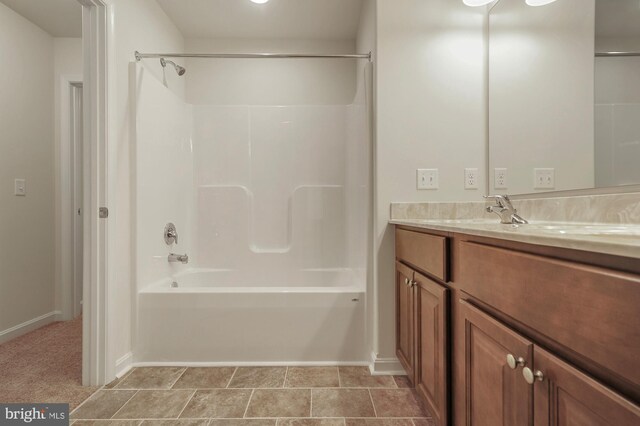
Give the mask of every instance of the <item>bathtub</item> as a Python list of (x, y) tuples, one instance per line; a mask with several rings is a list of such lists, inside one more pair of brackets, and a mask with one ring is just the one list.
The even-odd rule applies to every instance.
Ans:
[(193, 269), (150, 285), (140, 291), (138, 295), (137, 332), (134, 362), (138, 365), (317, 365), (366, 364), (365, 335), (364, 282), (359, 282), (354, 271), (347, 269), (289, 271), (285, 274), (230, 270), (211, 270)]

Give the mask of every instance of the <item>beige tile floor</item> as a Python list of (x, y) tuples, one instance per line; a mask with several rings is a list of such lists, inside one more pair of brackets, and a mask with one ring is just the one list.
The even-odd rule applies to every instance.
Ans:
[(73, 426), (97, 425), (260, 426), (429, 426), (433, 424), (428, 413), (420, 403), (405, 376), (371, 376), (367, 367), (231, 367), (209, 368), (145, 367), (134, 369), (126, 375), (100, 389), (73, 411), (71, 417)]

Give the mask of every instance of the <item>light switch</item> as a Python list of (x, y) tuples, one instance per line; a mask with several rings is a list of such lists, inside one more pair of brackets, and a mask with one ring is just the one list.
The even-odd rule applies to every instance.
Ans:
[(535, 168), (534, 171), (534, 189), (555, 189), (555, 168)]
[(417, 169), (417, 190), (436, 190), (439, 186), (438, 169)]
[(26, 183), (25, 179), (15, 179), (14, 184), (14, 195), (19, 196), (26, 196)]

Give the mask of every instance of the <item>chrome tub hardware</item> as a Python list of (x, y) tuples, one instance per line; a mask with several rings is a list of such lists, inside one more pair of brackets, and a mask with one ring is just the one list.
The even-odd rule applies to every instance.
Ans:
[(173, 243), (178, 244), (178, 234), (175, 226), (173, 223), (169, 223), (165, 226), (164, 231), (164, 240), (167, 245), (172, 245)]
[(513, 206), (508, 196), (509, 195), (493, 195), (483, 197), (488, 200), (494, 200), (496, 204), (486, 207), (486, 211), (490, 213), (496, 213), (500, 218), (502, 224), (526, 224), (529, 222), (517, 214), (517, 210)]
[(168, 262), (171, 263), (175, 263), (179, 262), (185, 264), (189, 263), (189, 258), (187, 254), (182, 255), (171, 253), (168, 257)]

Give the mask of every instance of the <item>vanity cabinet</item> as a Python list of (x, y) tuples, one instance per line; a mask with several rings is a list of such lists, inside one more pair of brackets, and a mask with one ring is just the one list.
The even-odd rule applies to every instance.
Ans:
[[(466, 302), (460, 301), (460, 311), (464, 326), (460, 355), (463, 355), (465, 398), (464, 419), (457, 419), (456, 424), (464, 425), (493, 426), (497, 425), (512, 426), (531, 425), (533, 416), (532, 396), (533, 390), (525, 381), (521, 372), (522, 366), (531, 366), (533, 358), (533, 343)], [(511, 366), (508, 361), (507, 357), (511, 358)]]
[(403, 366), (410, 381), (415, 384), (416, 358), (415, 349), (416, 303), (416, 292), (413, 283), (414, 271), (399, 262), (396, 262), (396, 314), (397, 318), (396, 325), (396, 353), (399, 360)]
[(444, 232), (399, 226), (396, 233), (397, 355), (437, 425), (473, 426), (480, 425), (546, 426), (593, 425), (628, 426), (640, 424), (640, 262), (634, 259)]
[(408, 231), (399, 231), (396, 241), (396, 316), (396, 353), (410, 380), (438, 425), (448, 425), (449, 377), (449, 291), (442, 281), (447, 278), (447, 241), (445, 237), (417, 233)]
[(456, 424), (473, 425), (506, 425), (565, 426), (575, 425), (586, 426), (619, 426), (640, 424), (640, 408), (556, 356), (540, 347), (467, 302), (460, 300), (461, 312), (464, 323), (464, 365), (465, 405), (464, 418)]

